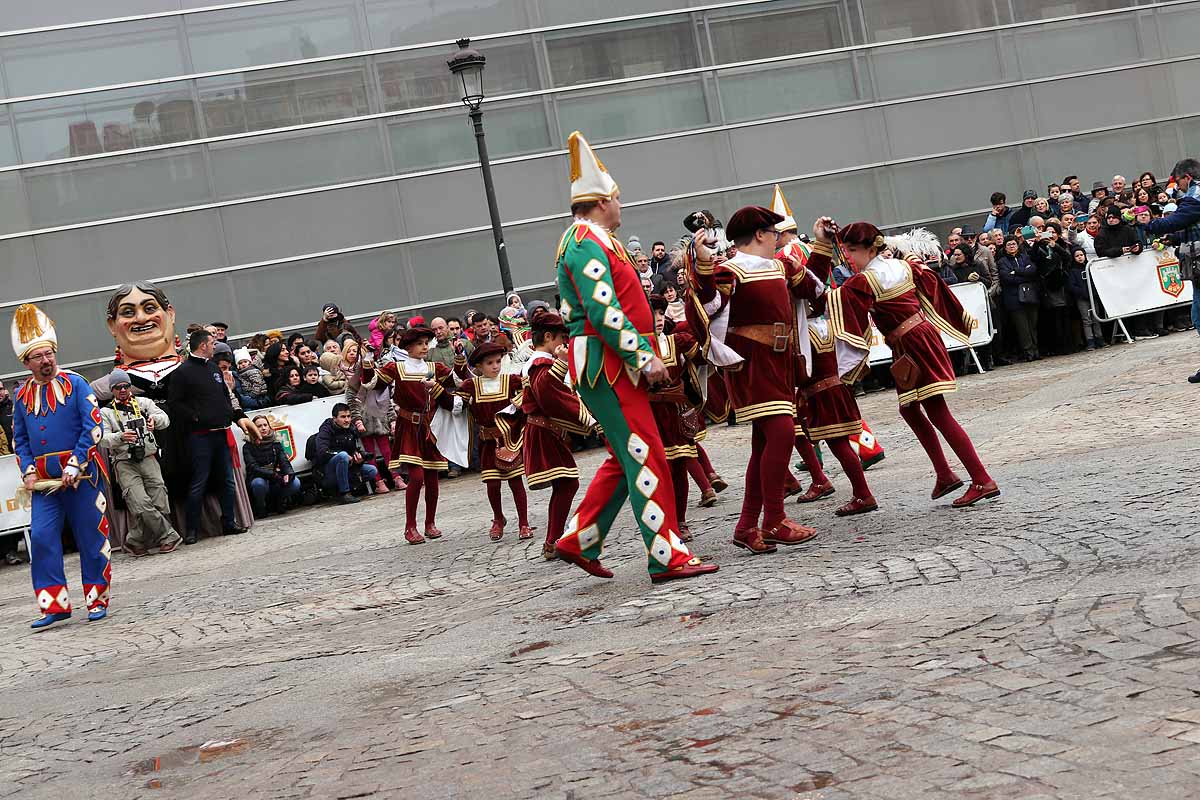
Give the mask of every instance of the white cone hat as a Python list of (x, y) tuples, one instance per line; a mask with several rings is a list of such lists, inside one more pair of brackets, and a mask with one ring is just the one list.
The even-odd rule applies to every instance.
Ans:
[(11, 326), (12, 347), (18, 359), (23, 361), (30, 351), (38, 347), (49, 345), (57, 352), (57, 336), (53, 323), (46, 314), (32, 304), (23, 304), (16, 308)]
[(592, 149), (580, 132), (575, 131), (568, 137), (568, 145), (570, 164), (571, 196), (571, 204), (611, 199), (618, 192), (618, 186), (605, 167), (595, 155)]
[(791, 210), (783, 194), (780, 186), (777, 183), (774, 187), (774, 192), (771, 209), (775, 213), (785, 218), (784, 221), (776, 224), (775, 229), (780, 233), (797, 231), (798, 227)]

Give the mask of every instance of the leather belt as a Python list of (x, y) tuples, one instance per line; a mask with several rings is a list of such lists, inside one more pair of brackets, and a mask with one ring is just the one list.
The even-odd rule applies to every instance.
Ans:
[(833, 376), (821, 380), (809, 386), (803, 388), (802, 393), (805, 399), (810, 399), (817, 394), (843, 384), (841, 378), (837, 376)]
[(891, 349), (895, 349), (897, 343), (908, 333), (925, 321), (925, 317), (921, 312), (917, 312), (902, 322), (890, 333), (884, 338)]
[(771, 348), (775, 353), (786, 353), (790, 348), (792, 329), (788, 323), (779, 322), (771, 324), (755, 324), (733, 327), (729, 329), (729, 333), (758, 343)]
[(482, 440), (500, 441), (501, 435), (499, 428), (495, 427), (483, 427), (481, 426), (479, 430), (479, 435)]
[(653, 403), (658, 403), (676, 405), (685, 405), (689, 403), (682, 381), (675, 384), (659, 387), (648, 392), (649, 400)]
[(432, 415), (425, 412), (419, 412), (399, 411), (397, 416), (415, 425), (420, 425), (429, 421), (432, 419)]
[(527, 415), (526, 420), (527, 424), (542, 428), (552, 433), (565, 442), (570, 438), (567, 432), (548, 418), (540, 415)]

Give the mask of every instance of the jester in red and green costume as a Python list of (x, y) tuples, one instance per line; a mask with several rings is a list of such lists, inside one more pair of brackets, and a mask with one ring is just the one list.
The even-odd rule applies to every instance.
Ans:
[(649, 340), (654, 336), (653, 315), (629, 255), (611, 234), (620, 224), (619, 188), (577, 131), (569, 137), (574, 222), (560, 239), (556, 261), (558, 287), (564, 319), (570, 333), (570, 365), (573, 381), (579, 395), (605, 432), (610, 455), (597, 472), (566, 533), (555, 545), (558, 556), (601, 578), (613, 576), (599, 561), (605, 539), (618, 512), (629, 500), (643, 537), (651, 579), (655, 583), (713, 572), (718, 568), (696, 559), (680, 538), (670, 469), (648, 398), (648, 388), (666, 378), (666, 370)]

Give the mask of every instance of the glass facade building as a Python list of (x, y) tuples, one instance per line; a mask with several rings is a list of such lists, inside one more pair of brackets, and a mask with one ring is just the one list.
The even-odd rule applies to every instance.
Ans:
[[(499, 281), (471, 128), (444, 62), (462, 35), (487, 56), (485, 120), (515, 283), (536, 292), (551, 284), (554, 247), (567, 219), (566, 133), (583, 130), (621, 184), (626, 210), (622, 237), (674, 239), (686, 212), (703, 206), (725, 217), (741, 204), (768, 203), (773, 182), (781, 181), (800, 221), (826, 211), (895, 228), (921, 223), (942, 231), (958, 219), (982, 222), (991, 190), (1019, 194), (1073, 172), (1089, 183), (1150, 168), (1161, 176), (1182, 154), (1200, 152), (1200, 1), (1060, 0), (609, 0), (249, 0), (213, 5), (213, 0), (59, 0), (53, 3), (0, 2), (0, 231), (3, 324), (19, 302), (35, 298), (56, 319), (67, 364), (101, 360), (112, 353), (101, 310), (112, 285), (139, 278), (160, 279), (185, 322), (224, 319), (239, 336), (274, 327), (312, 330), (322, 303), (335, 300), (354, 319), (391, 309), (500, 308)], [(21, 371), (6, 351), (0, 374)]]

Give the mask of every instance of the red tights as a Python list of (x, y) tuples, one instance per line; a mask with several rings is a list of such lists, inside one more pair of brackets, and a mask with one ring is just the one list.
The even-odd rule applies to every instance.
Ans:
[(751, 455), (745, 478), (745, 493), (741, 515), (737, 524), (738, 531), (759, 527), (759, 519), (761, 515), (763, 529), (769, 531), (777, 526), (785, 519), (784, 506), (784, 478), (788, 471), (788, 459), (793, 446), (794, 434), (794, 421), (790, 415), (776, 415), (754, 420), (751, 447)]
[(940, 432), (969, 473), (974, 483), (983, 484), (991, 480), (990, 476), (979, 458), (969, 437), (954, 417), (949, 409), (944, 396), (936, 395), (928, 399), (900, 407), (900, 414), (915, 434), (933, 464), (938, 480), (946, 481), (954, 474), (947, 461), (937, 435)]
[(697, 442), (697, 447), (698, 455), (697, 459), (701, 468), (703, 469), (705, 476), (717, 474), (712, 464), (706, 451), (702, 445)]
[(425, 524), (427, 528), (434, 525), (439, 494), (439, 476), (436, 470), (425, 469), (419, 466), (410, 464), (408, 468), (408, 483), (406, 491), (406, 502), (405, 507), (407, 528), (416, 528), (416, 513), (423, 487), (424, 489), (426, 507), (425, 512)]
[(796, 436), (794, 444), (796, 452), (800, 455), (811, 477), (814, 484), (821, 485), (829, 482), (818, 457), (813, 443), (805, 436)]
[(861, 460), (852, 447), (847, 436), (825, 440), (843, 470), (852, 487), (853, 497), (860, 499), (866, 499), (872, 497), (872, 493), (867, 484)]
[(689, 458), (685, 460), (686, 468), (686, 472), (696, 484), (702, 494), (712, 489), (711, 483), (700, 460), (698, 459)]
[[(523, 527), (528, 525), (527, 498), (525, 486), (522, 478), (515, 478), (508, 481), (517, 511), (519, 525)], [(501, 480), (489, 480), (485, 482), (488, 497), (493, 513), (493, 520), (505, 520), (501, 504)]]
[(574, 498), (579, 488), (579, 480), (574, 478), (559, 478), (552, 482), (552, 491), (549, 503), (546, 539), (547, 543), (554, 544), (562, 537), (570, 512)]

